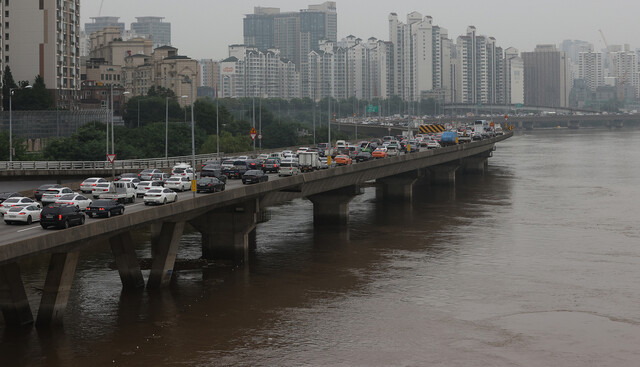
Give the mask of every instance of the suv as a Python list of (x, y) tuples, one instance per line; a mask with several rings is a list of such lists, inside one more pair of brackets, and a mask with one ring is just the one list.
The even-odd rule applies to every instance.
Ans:
[(73, 225), (80, 225), (85, 223), (85, 215), (80, 209), (75, 206), (63, 204), (51, 204), (44, 207), (41, 213), (40, 223), (43, 229), (45, 229), (50, 226), (55, 226), (59, 228), (68, 228)]

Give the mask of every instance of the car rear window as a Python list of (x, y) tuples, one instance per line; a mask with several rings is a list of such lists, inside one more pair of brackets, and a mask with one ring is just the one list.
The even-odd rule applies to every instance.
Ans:
[(24, 208), (20, 207), (13, 207), (8, 210), (10, 212), (19, 212)]
[(91, 206), (93, 207), (104, 206), (109, 206), (115, 201), (111, 200), (95, 200), (97, 201), (93, 201)]
[(159, 189), (151, 189), (146, 192), (148, 193), (160, 193), (163, 191)]
[(20, 199), (10, 198), (6, 200), (3, 202), (8, 204), (12, 203), (16, 203), (20, 201)]
[(75, 196), (74, 194), (67, 194), (63, 195), (60, 199), (61, 200), (73, 200)]
[(96, 178), (90, 178), (88, 179), (87, 179), (83, 182), (89, 183), (94, 182), (99, 180)]

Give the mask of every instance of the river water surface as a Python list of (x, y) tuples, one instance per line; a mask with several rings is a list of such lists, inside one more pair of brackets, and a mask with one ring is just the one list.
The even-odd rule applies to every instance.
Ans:
[[(107, 247), (82, 254), (62, 329), (47, 332), (33, 329), (21, 333), (0, 328), (0, 366), (565, 366), (638, 366), (640, 362), (640, 163), (640, 130), (562, 130), (526, 132), (498, 144), (484, 176), (458, 176), (455, 188), (424, 185), (416, 187), (412, 204), (376, 202), (373, 188), (352, 201), (349, 228), (313, 230), (311, 203), (299, 200), (270, 209), (271, 221), (258, 225), (256, 250), (245, 267), (224, 266), (179, 272), (176, 282), (167, 291), (123, 293)], [(33, 309), (37, 307), (46, 267), (46, 257), (20, 264)], [(197, 258), (200, 254), (198, 233), (187, 233), (182, 240), (179, 258)], [(148, 246), (140, 246), (139, 257), (149, 257)]]

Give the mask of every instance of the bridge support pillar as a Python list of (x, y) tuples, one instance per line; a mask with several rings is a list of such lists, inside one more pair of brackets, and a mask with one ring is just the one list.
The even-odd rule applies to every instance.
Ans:
[(129, 289), (142, 288), (145, 284), (132, 241), (130, 232), (126, 232), (110, 238), (110, 245), (112, 250), (122, 283), (123, 287)]
[(255, 229), (257, 222), (259, 210), (259, 205), (258, 200), (250, 200), (246, 202), (212, 211), (201, 217), (190, 222), (196, 229), (202, 233), (202, 258), (207, 259), (219, 259), (232, 260), (238, 262), (245, 262), (248, 258), (248, 250), (252, 241), (255, 248)]
[(431, 174), (431, 182), (437, 184), (442, 184), (455, 185), (455, 173), (459, 166), (460, 165), (446, 164), (442, 164), (444, 165), (439, 165), (428, 167), (429, 171)]
[(376, 180), (377, 185), (376, 190), (376, 196), (378, 200), (391, 199), (398, 199), (410, 201), (412, 199), (413, 187), (414, 183), (421, 177), (424, 175), (424, 171), (420, 170), (416, 170), (397, 175), (386, 177)]
[(63, 314), (67, 304), (79, 256), (79, 252), (71, 252), (67, 253), (56, 253), (52, 254), (41, 300), (36, 322), (36, 326), (45, 327), (62, 324)]
[(152, 238), (152, 266), (147, 284), (147, 288), (156, 289), (168, 286), (170, 284), (180, 239), (183, 233), (185, 222), (163, 222), (158, 237)]
[(4, 319), (6, 325), (13, 326), (23, 326), (33, 324), (33, 317), (23, 283), (21, 277), (18, 263), (9, 263), (0, 266), (0, 306)]
[(478, 174), (483, 175), (488, 166), (488, 158), (483, 156), (479, 157), (477, 156), (471, 156), (473, 157), (468, 157), (461, 160), (462, 165), (464, 172), (469, 173)]
[(314, 225), (344, 225), (348, 224), (349, 218), (349, 203), (356, 195), (360, 194), (360, 188), (356, 186), (350, 186), (306, 197), (313, 203)]

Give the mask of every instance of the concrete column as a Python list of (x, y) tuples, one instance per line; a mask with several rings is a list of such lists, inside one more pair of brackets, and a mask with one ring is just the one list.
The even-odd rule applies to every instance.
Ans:
[(356, 195), (360, 194), (360, 188), (352, 186), (317, 194), (307, 197), (313, 204), (314, 225), (344, 225), (348, 224), (349, 216), (349, 203)]
[(66, 307), (79, 256), (79, 252), (70, 252), (68, 253), (56, 253), (52, 254), (47, 275), (44, 286), (44, 289), (37, 317), (36, 326), (47, 327), (53, 325), (61, 325), (64, 311)]
[(423, 175), (423, 171), (419, 170), (415, 170), (397, 175), (386, 177), (376, 180), (377, 185), (376, 190), (376, 197), (380, 200), (397, 199), (409, 201), (412, 200), (413, 188), (414, 183)]
[(23, 283), (21, 277), (18, 263), (7, 263), (0, 266), (0, 306), (4, 319), (6, 325), (13, 326), (21, 326), (33, 324), (33, 317)]
[(444, 164), (445, 165), (430, 166), (429, 170), (431, 174), (431, 182), (437, 184), (444, 184), (455, 185), (455, 173), (459, 166), (460, 165)]
[(257, 221), (257, 214), (259, 211), (259, 204), (257, 199), (239, 204), (215, 210), (190, 222), (196, 229), (202, 233), (202, 257), (205, 259), (222, 259), (243, 262), (248, 260), (249, 240), (249, 234), (255, 229)]
[(483, 175), (484, 174), (488, 164), (488, 158), (484, 157), (477, 157), (473, 156), (464, 159), (463, 158), (461, 162), (465, 173), (470, 173)]
[(172, 275), (180, 239), (183, 233), (185, 222), (163, 222), (159, 235), (155, 240), (152, 237), (152, 264), (147, 286), (147, 288), (155, 289), (165, 287), (169, 285)]
[(109, 239), (112, 252), (114, 256), (121, 280), (124, 288), (132, 289), (144, 287), (144, 281), (131, 237), (131, 232), (125, 232)]

